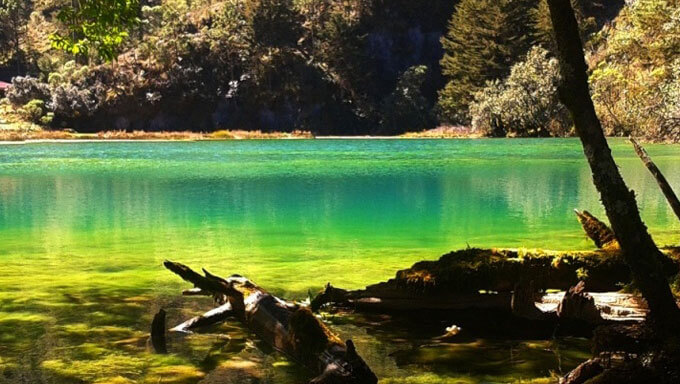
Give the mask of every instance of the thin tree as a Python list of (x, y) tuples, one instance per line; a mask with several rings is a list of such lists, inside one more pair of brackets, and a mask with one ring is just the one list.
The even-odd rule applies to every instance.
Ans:
[(587, 69), (577, 22), (570, 0), (548, 0), (557, 46), (563, 80), (560, 90), (560, 98), (569, 110), (572, 116), (577, 134), (580, 138), (592, 172), (594, 183), (598, 191), (615, 235), (622, 249), (624, 258), (632, 273), (635, 284), (648, 303), (650, 320), (660, 331), (671, 331), (680, 324), (680, 311), (671, 292), (667, 279), (663, 272), (660, 260), (662, 256), (641, 218), (633, 191), (628, 189), (611, 154), (589, 92)]

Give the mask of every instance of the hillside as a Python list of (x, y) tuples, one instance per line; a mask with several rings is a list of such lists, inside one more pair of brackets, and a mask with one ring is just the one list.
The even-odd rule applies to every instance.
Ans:
[[(511, 79), (514, 65), (539, 78), (548, 78), (551, 43), (542, 0), (506, 0), (498, 7), (488, 7), (473, 19), (456, 19), (456, 15), (475, 1), (352, 0), (343, 2), (315, 0), (276, 1), (270, 0), (175, 0), (127, 2), (129, 23), (101, 25), (104, 39), (91, 38), (76, 24), (87, 20), (86, 14), (70, 19), (58, 16), (70, 5), (59, 1), (6, 0), (3, 17), (3, 53), (0, 80), (16, 79), (8, 97), (16, 116), (49, 128), (69, 127), (84, 133), (106, 130), (181, 130), (208, 131), (234, 129), (289, 132), (299, 130), (336, 135), (391, 135), (433, 128), (440, 125), (469, 125), (480, 134), (523, 136), (569, 135), (570, 121), (556, 101), (556, 79), (541, 84), (533, 78)], [(669, 17), (655, 19), (657, 25), (675, 21), (677, 1), (641, 0), (621, 11), (622, 1), (581, 1), (575, 2), (591, 54), (595, 88), (609, 66), (629, 70), (636, 68), (619, 59), (613, 47), (620, 30), (643, 3), (655, 8), (661, 3), (671, 11)], [(514, 27), (499, 31), (504, 39), (499, 42), (484, 34), (484, 20), (523, 20)], [(477, 45), (459, 61), (446, 60), (466, 49), (448, 44), (461, 30), (464, 45), (470, 36), (478, 36)], [(672, 49), (647, 66), (652, 74), (660, 65), (668, 75), (677, 52)], [(611, 134), (628, 134), (637, 120), (623, 122), (604, 118)], [(538, 104), (512, 84), (531, 84), (543, 98)], [(667, 139), (676, 137), (662, 132), (677, 130), (672, 111), (670, 126), (646, 136)], [(462, 93), (463, 103), (446, 103), (447, 90), (454, 86)], [(523, 60), (531, 47), (542, 46), (548, 53), (535, 53), (533, 62)], [(652, 38), (668, 35), (667, 41), (675, 41), (673, 28), (662, 28)], [(510, 56), (486, 55), (484, 47), (493, 47)], [(516, 101), (539, 105), (531, 112)], [(600, 92), (594, 97), (607, 109)], [(82, 0), (81, 9), (97, 1)], [(644, 24), (638, 28), (658, 28)]]

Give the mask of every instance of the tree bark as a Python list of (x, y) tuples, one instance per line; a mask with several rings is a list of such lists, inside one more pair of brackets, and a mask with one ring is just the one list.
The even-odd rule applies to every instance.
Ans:
[(662, 272), (659, 256), (660, 252), (647, 230), (640, 216), (634, 194), (626, 185), (615, 163), (596, 114), (589, 90), (587, 70), (578, 26), (570, 0), (548, 0), (549, 7), (557, 44), (563, 83), (560, 87), (560, 98), (570, 112), (592, 172), (594, 184), (599, 193), (614, 232), (623, 252), (624, 258), (633, 275), (634, 281), (649, 305), (650, 311), (650, 318), (658, 330), (671, 331), (680, 321), (680, 311), (673, 297), (667, 280)]
[(665, 177), (652, 160), (644, 148), (632, 137), (629, 138), (634, 147), (636, 153), (654, 177), (672, 209), (679, 220), (680, 220), (680, 201)]

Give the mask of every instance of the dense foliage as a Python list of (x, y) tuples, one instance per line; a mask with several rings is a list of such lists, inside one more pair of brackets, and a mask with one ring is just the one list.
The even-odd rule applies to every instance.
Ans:
[(571, 124), (566, 110), (560, 103), (557, 96), (557, 90), (560, 80), (559, 66), (557, 59), (549, 57), (549, 52), (540, 47), (534, 47), (527, 55), (525, 60), (514, 65), (509, 76), (503, 81), (496, 80), (488, 82), (486, 87), (475, 94), (474, 100), (470, 106), (470, 113), (472, 121), (472, 127), (476, 130), (480, 130), (489, 135), (500, 136), (510, 135), (515, 136), (563, 136), (570, 132)]
[(601, 31), (597, 38), (602, 42), (591, 58), (592, 73), (591, 78), (592, 90), (598, 113), (609, 134), (642, 136), (652, 139), (680, 141), (680, 0), (639, 0), (623, 10), (621, 14), (611, 26)]
[(139, 3), (135, 0), (78, 0), (77, 5), (63, 6), (57, 14), (57, 18), (66, 28), (65, 34), (58, 31), (51, 35), (50, 39), (54, 47), (71, 53), (77, 56), (89, 57), (91, 51), (95, 51), (98, 57), (105, 60), (114, 60), (118, 53), (118, 49), (122, 44), (128, 33), (138, 22)]
[[(318, 134), (397, 134), (447, 124), (466, 124), (487, 134), (529, 136), (569, 134), (571, 125), (556, 97), (559, 80), (553, 60), (554, 44), (545, 0), (434, 0), (430, 1), (386, 0), (141, 0), (81, 0), (67, 3), (59, 0), (0, 0), (0, 80), (16, 76), (8, 98), (28, 120), (54, 127), (70, 127), (84, 131), (109, 129), (182, 130), (240, 129), (270, 131), (310, 130)], [(678, 0), (639, 0), (624, 7), (622, 1), (573, 0), (592, 67), (593, 96), (609, 134), (637, 134), (653, 139), (679, 140), (679, 12)]]

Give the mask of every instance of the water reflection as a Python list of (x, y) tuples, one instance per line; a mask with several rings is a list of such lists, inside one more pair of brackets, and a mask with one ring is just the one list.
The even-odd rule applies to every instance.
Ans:
[[(209, 333), (173, 342), (176, 353), (168, 358), (148, 353), (145, 335), (154, 311), (163, 306), (170, 314), (169, 322), (177, 322), (204, 310), (210, 303), (178, 297), (181, 283), (159, 266), (164, 258), (174, 259), (221, 274), (242, 273), (279, 295), (298, 299), (329, 281), (349, 289), (385, 279), (419, 259), (433, 259), (448, 251), (466, 246), (533, 247), (560, 249), (590, 249), (573, 215), (573, 207), (603, 214), (577, 140), (537, 141), (338, 141), (191, 143), (122, 143), (0, 147), (0, 382), (116, 382), (195, 382), (212, 372), (214, 381), (298, 383), (305, 374), (278, 355), (270, 353), (237, 325), (229, 324), (220, 329), (232, 337), (227, 341)], [(328, 316), (329, 320), (344, 337), (353, 337), (376, 371), (389, 382), (502, 381), (547, 376), (578, 361), (588, 349), (582, 340), (502, 341), (479, 334), (453, 344), (432, 343), (433, 330), (450, 324), (422, 327), (422, 319), (409, 322), (370, 317)], [(680, 227), (652, 179), (624, 142), (614, 142), (614, 152), (627, 182), (636, 191), (643, 216), (659, 243), (679, 243)], [(650, 146), (649, 151), (673, 185), (680, 185), (680, 146)], [(489, 360), (476, 359), (483, 350)]]

